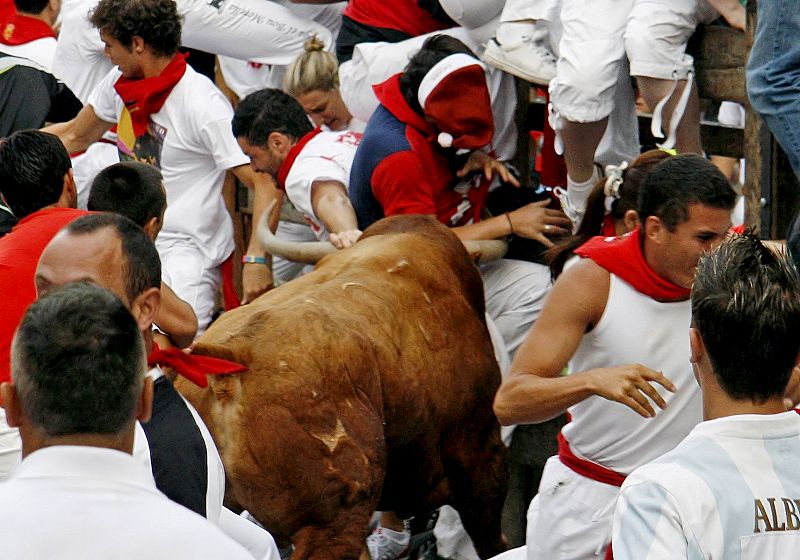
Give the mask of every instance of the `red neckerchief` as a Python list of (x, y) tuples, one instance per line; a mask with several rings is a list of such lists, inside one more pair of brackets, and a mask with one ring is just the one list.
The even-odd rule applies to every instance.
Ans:
[(646, 262), (641, 247), (641, 238), (640, 227), (620, 238), (613, 238), (596, 236), (574, 251), (577, 255), (591, 259), (600, 266), (628, 283), (641, 293), (658, 301), (675, 301), (686, 300), (690, 295), (690, 290), (677, 285), (657, 275)]
[(291, 147), (287, 155), (278, 172), (277, 183), (280, 190), (285, 191), (285, 181), (289, 173), (294, 162), (307, 143), (323, 130), (319, 127), (318, 127), (303, 136), (295, 145)]
[(148, 366), (152, 368), (156, 365), (170, 367), (180, 374), (200, 387), (204, 388), (208, 386), (206, 375), (222, 375), (243, 372), (248, 369), (243, 365), (223, 359), (186, 353), (179, 349), (175, 348), (161, 349), (154, 341), (152, 350), (147, 358)]
[(602, 223), (601, 236), (606, 237), (611, 237), (616, 236), (616, 228), (613, 216), (609, 214), (605, 215)]
[(183, 76), (186, 70), (186, 55), (178, 52), (166, 67), (158, 76), (141, 79), (131, 79), (121, 76), (114, 85), (116, 91), (122, 99), (130, 115), (135, 136), (139, 137), (146, 133), (150, 115), (157, 112), (161, 109), (172, 89)]
[(42, 20), (15, 12), (2, 22), (0, 37), (0, 43), (6, 45), (13, 46), (25, 44), (41, 38), (56, 38), (56, 35), (51, 27)]

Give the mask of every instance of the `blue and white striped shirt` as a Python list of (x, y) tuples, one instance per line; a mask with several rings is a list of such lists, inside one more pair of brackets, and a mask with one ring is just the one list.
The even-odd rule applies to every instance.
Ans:
[(775, 415), (738, 415), (702, 422), (673, 450), (634, 471), (624, 482), (615, 511), (612, 542), (615, 560), (644, 560), (669, 558), (747, 560), (796, 557), (800, 552), (800, 416), (793, 411)]

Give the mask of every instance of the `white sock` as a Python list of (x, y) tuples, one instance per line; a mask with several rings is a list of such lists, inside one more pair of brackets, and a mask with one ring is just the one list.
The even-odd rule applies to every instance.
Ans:
[(514, 45), (519, 43), (532, 36), (536, 28), (535, 22), (530, 20), (525, 20), (521, 21), (507, 22), (499, 24), (496, 33), (497, 41), (502, 45)]
[(587, 180), (583, 182), (575, 182), (571, 177), (567, 176), (567, 191), (570, 203), (582, 214), (585, 212), (586, 204), (589, 196), (594, 186), (597, 182), (599, 178), (599, 173), (595, 166), (591, 177)]

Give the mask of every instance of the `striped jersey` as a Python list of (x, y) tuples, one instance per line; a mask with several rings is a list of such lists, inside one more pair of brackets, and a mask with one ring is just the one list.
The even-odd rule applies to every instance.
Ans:
[(800, 416), (793, 411), (774, 415), (738, 415), (701, 422), (675, 449), (634, 471), (625, 481), (615, 511), (612, 542), (615, 560), (643, 560), (668, 558), (750, 560), (797, 557), (800, 546)]

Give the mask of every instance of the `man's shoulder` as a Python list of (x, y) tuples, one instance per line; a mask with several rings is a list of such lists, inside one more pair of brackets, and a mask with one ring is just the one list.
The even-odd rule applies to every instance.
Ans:
[(597, 301), (605, 303), (608, 296), (611, 274), (607, 270), (588, 258), (578, 258), (577, 261), (566, 266), (554, 283), (554, 289), (571, 294), (576, 301)]

